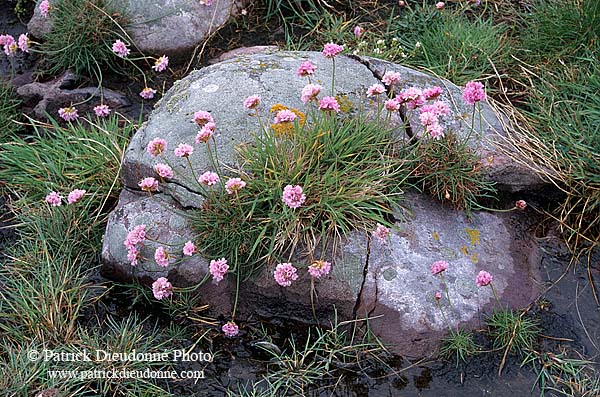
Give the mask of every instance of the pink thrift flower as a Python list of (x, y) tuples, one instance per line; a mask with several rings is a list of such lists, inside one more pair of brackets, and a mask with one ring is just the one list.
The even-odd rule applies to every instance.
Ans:
[(319, 109), (323, 111), (333, 111), (337, 113), (341, 112), (340, 111), (340, 107), (339, 104), (335, 98), (330, 96), (327, 96), (322, 98), (319, 102)]
[(73, 121), (77, 119), (79, 117), (76, 108), (71, 106), (71, 107), (60, 108), (58, 111), (59, 116), (64, 120), (67, 121)]
[(440, 139), (445, 136), (442, 126), (438, 123), (437, 122), (433, 124), (428, 126), (427, 126), (426, 130), (433, 139)]
[(438, 123), (438, 118), (437, 113), (424, 111), (420, 113), (419, 117), (420, 121), (423, 126), (430, 126), (434, 124)]
[(475, 103), (486, 99), (486, 95), (483, 84), (475, 81), (472, 81), (467, 83), (463, 91), (462, 98), (465, 103), (469, 105), (474, 105)]
[(163, 300), (161, 299), (167, 298), (171, 296), (173, 292), (173, 288), (172, 284), (168, 280), (168, 279), (164, 277), (160, 277), (152, 284), (152, 288), (154, 297), (158, 300)]
[(478, 287), (481, 287), (489, 285), (492, 281), (493, 280), (493, 276), (489, 273), (483, 270), (478, 273), (478, 274), (476, 278), (476, 283)]
[(313, 65), (310, 61), (304, 61), (297, 70), (297, 75), (300, 77), (305, 77), (313, 75), (317, 66)]
[(45, 201), (52, 206), (56, 207), (61, 205), (61, 201), (62, 197), (60, 196), (58, 192), (51, 191), (45, 198)]
[(318, 279), (323, 276), (329, 274), (331, 269), (331, 265), (328, 261), (316, 260), (318, 261), (314, 261), (308, 268), (308, 271), (311, 276), (317, 279)]
[(180, 157), (186, 157), (190, 156), (193, 152), (193, 148), (191, 145), (182, 143), (178, 145), (178, 146), (174, 151), (175, 156)]
[(151, 177), (146, 177), (140, 181), (138, 185), (140, 189), (148, 192), (157, 191), (158, 189), (158, 182), (155, 178)]
[(196, 247), (192, 241), (189, 241), (185, 243), (183, 249), (183, 255), (188, 256), (192, 256), (196, 251)]
[(15, 42), (15, 40), (13, 36), (6, 34), (2, 34), (4, 35), (0, 35), (0, 45), (5, 46), (5, 45), (9, 45)]
[(139, 256), (139, 252), (135, 246), (128, 249), (127, 259), (130, 261), (131, 266), (136, 266), (138, 263)]
[(228, 322), (222, 326), (222, 331), (226, 337), (232, 338), (233, 337), (237, 336), (239, 332), (239, 328), (234, 322), (230, 321), (231, 322)]
[(399, 7), (404, 7), (406, 6), (406, 2), (403, 0), (399, 0), (398, 3)]
[(196, 144), (197, 143), (205, 143), (214, 135), (216, 128), (216, 124), (212, 122), (207, 122), (201, 129), (198, 133), (195, 139)]
[(445, 6), (445, 3), (443, 2), (438, 2), (437, 4), (436, 2), (436, 7), (438, 10), (442, 10)]
[(110, 109), (108, 105), (102, 104), (100, 105), (98, 105), (93, 108), (94, 112), (95, 113), (97, 117), (105, 117), (109, 115), (111, 110)]
[(382, 78), (382, 82), (387, 85), (390, 86), (397, 84), (400, 80), (401, 78), (401, 74), (397, 72), (395, 72), (387, 71)]
[(441, 87), (437, 86), (436, 86), (429, 88), (425, 89), (422, 93), (426, 100), (431, 100), (437, 98), (440, 94), (441, 96), (442, 91)]
[(122, 58), (123, 58), (127, 57), (130, 53), (130, 51), (127, 47), (125, 43), (118, 39), (113, 43), (112, 47), (112, 51), (118, 56)]
[(400, 108), (400, 103), (395, 99), (390, 99), (385, 102), (385, 106), (386, 110), (390, 111), (390, 112), (394, 111), (398, 111)]
[(389, 237), (390, 233), (390, 230), (386, 227), (378, 223), (376, 229), (372, 232), (372, 236), (378, 239), (382, 242), (386, 242)]
[(133, 230), (129, 232), (125, 240), (124, 239), (124, 244), (128, 251), (127, 259), (130, 261), (132, 266), (136, 266), (138, 261), (139, 253), (136, 247), (137, 244), (142, 242), (146, 237), (146, 231), (145, 229), (146, 225), (137, 225)]
[(435, 294), (435, 298), (438, 302), (440, 300), (442, 296), (441, 292), (436, 292)]
[(168, 67), (169, 59), (167, 56), (163, 55), (155, 60), (155, 64), (152, 67), (155, 71), (160, 72), (164, 71)]
[(29, 51), (30, 40), (29, 39), (27, 35), (28, 34), (21, 34), (18, 39), (18, 46), (21, 51), (28, 53)]
[(68, 204), (72, 204), (77, 202), (81, 200), (81, 198), (85, 195), (86, 191), (87, 190), (79, 189), (75, 189), (69, 193), (67, 198)]
[(43, 17), (46, 18), (49, 16), (50, 4), (48, 0), (44, 0), (40, 3), (39, 8), (40, 12)]
[(210, 186), (214, 185), (219, 182), (220, 178), (217, 174), (213, 172), (208, 171), (204, 173), (198, 178), (199, 182), (204, 185)]
[(411, 110), (421, 106), (425, 103), (425, 99), (422, 94), (422, 91), (414, 87), (410, 87), (400, 93), (400, 97), (403, 102), (407, 104), (407, 109)]
[(286, 110), (282, 110), (277, 113), (274, 119), (274, 123), (277, 124), (287, 122), (293, 122), (297, 117), (295, 113), (290, 110), (284, 109)]
[(153, 138), (148, 144), (146, 149), (149, 154), (154, 157), (155, 157), (161, 154), (165, 149), (167, 144), (166, 140), (165, 140), (161, 138)]
[(358, 25), (354, 27), (353, 32), (355, 37), (358, 38), (363, 34), (365, 30), (360, 26)]
[(167, 251), (161, 246), (162, 247), (158, 247), (155, 251), (154, 258), (156, 262), (159, 266), (166, 267), (169, 265), (169, 255)]
[(385, 88), (383, 85), (379, 84), (375, 84), (371, 86), (370, 86), (367, 91), (367, 97), (370, 97), (382, 94), (386, 92)]
[(262, 98), (258, 95), (253, 95), (251, 96), (250, 96), (245, 99), (243, 104), (246, 109), (254, 109), (258, 107)]
[(450, 114), (450, 109), (447, 103), (443, 101), (435, 101), (432, 105), (435, 110), (439, 116), (445, 116)]
[(302, 187), (298, 185), (288, 185), (283, 189), (282, 201), (290, 208), (294, 209), (298, 208), (306, 201), (306, 197), (303, 193)]
[(216, 260), (211, 260), (209, 267), (209, 270), (213, 278), (213, 282), (218, 283), (223, 280), (224, 277), (228, 271), (229, 267), (225, 258), (223, 258)]
[(301, 98), (302, 102), (305, 103), (316, 99), (322, 88), (322, 86), (317, 84), (308, 84), (302, 89)]
[(430, 270), (433, 276), (441, 273), (447, 269), (449, 265), (448, 262), (444, 261), (445, 260), (441, 260), (433, 263)]
[(172, 169), (169, 165), (161, 163), (159, 163), (154, 166), (155, 173), (156, 172), (160, 177), (165, 178), (173, 178), (174, 174), (174, 173)]
[(193, 117), (193, 121), (201, 127), (210, 122), (214, 124), (214, 120), (212, 116), (209, 112), (205, 111), (198, 111), (196, 112), (195, 112)]
[(520, 210), (525, 210), (527, 206), (527, 204), (525, 200), (519, 200), (515, 202), (515, 207)]
[(232, 194), (240, 190), (246, 186), (246, 182), (243, 181), (239, 178), (230, 178), (226, 183), (225, 188), (228, 194)]
[(290, 263), (281, 263), (276, 266), (274, 273), (274, 277), (276, 281), (280, 286), (285, 287), (289, 287), (293, 281), (297, 280), (298, 276), (297, 273), (297, 269)]
[(339, 54), (343, 51), (343, 46), (338, 45), (333, 43), (326, 43), (322, 52), (323, 55), (328, 58), (333, 58)]
[(139, 94), (143, 99), (147, 99), (148, 100), (154, 98), (155, 95), (157, 91), (154, 89), (147, 87), (145, 87)]

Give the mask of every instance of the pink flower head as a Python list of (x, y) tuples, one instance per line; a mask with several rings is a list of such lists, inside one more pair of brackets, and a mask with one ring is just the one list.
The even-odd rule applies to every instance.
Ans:
[(482, 270), (478, 274), (476, 278), (476, 283), (478, 287), (486, 286), (490, 284), (493, 280), (493, 276), (491, 274), (486, 271)]
[(140, 181), (138, 185), (140, 189), (148, 192), (157, 191), (158, 189), (158, 182), (155, 178), (151, 177), (146, 177)]
[(254, 109), (258, 107), (262, 98), (258, 95), (251, 95), (245, 99), (243, 104), (246, 109)]
[(152, 67), (155, 71), (160, 72), (164, 71), (168, 67), (169, 59), (166, 55), (163, 55), (155, 60), (155, 64)]
[(159, 246), (155, 251), (154, 258), (156, 262), (159, 266), (166, 267), (169, 265), (169, 256), (168, 252), (163, 248), (165, 247)]
[(286, 109), (279, 111), (276, 115), (274, 119), (274, 123), (277, 124), (287, 122), (292, 122), (298, 117), (295, 113), (290, 110)]
[(40, 3), (39, 8), (40, 12), (43, 17), (46, 18), (49, 16), (50, 6), (50, 4), (48, 0), (44, 0)]
[(224, 277), (228, 271), (229, 267), (225, 258), (223, 258), (216, 260), (211, 260), (209, 267), (209, 270), (212, 276), (215, 283), (218, 283), (223, 280)]
[(390, 111), (390, 112), (394, 111), (398, 111), (400, 108), (400, 103), (394, 98), (395, 99), (390, 99), (385, 102), (385, 106), (386, 110)]
[(193, 148), (190, 144), (180, 143), (174, 151), (175, 156), (180, 157), (186, 157), (190, 156), (193, 152)]
[(322, 98), (319, 102), (319, 109), (323, 111), (333, 111), (337, 113), (341, 112), (340, 111), (340, 107), (339, 104), (335, 98), (330, 96), (327, 96)]
[(440, 293), (439, 291), (435, 293), (435, 297), (436, 301), (439, 301), (440, 300), (442, 296), (441, 291)]
[(387, 85), (390, 86), (397, 84), (400, 80), (401, 78), (401, 74), (397, 72), (395, 72), (387, 71), (382, 78), (382, 82)]
[(154, 166), (154, 168), (155, 172), (162, 178), (173, 178), (174, 174), (174, 173), (172, 169), (169, 165), (163, 163), (159, 163)]
[(6, 46), (4, 45), (9, 45), (15, 42), (15, 40), (13, 36), (8, 34), (2, 34), (4, 35), (0, 35), (0, 45)]
[(317, 66), (313, 65), (310, 61), (306, 61), (301, 64), (297, 70), (297, 75), (300, 77), (305, 77), (313, 75)]
[(430, 270), (433, 276), (441, 273), (447, 269), (449, 265), (448, 262), (444, 261), (445, 260), (441, 260), (433, 263)]
[(378, 223), (376, 229), (372, 232), (372, 236), (378, 239), (382, 242), (386, 242), (389, 237), (390, 233), (390, 230), (386, 227)]
[(148, 144), (146, 149), (149, 154), (154, 157), (155, 157), (161, 154), (166, 148), (167, 143), (165, 139), (159, 138), (153, 138)]
[(329, 273), (331, 269), (331, 265), (328, 261), (316, 260), (318, 261), (314, 261), (308, 268), (308, 271), (311, 276), (317, 279), (318, 279), (324, 275), (330, 274)]
[(280, 286), (285, 287), (289, 287), (293, 281), (297, 280), (298, 276), (297, 273), (297, 269), (290, 263), (281, 263), (276, 266), (274, 273), (274, 277), (276, 281)]
[(139, 94), (143, 99), (147, 99), (148, 100), (154, 98), (155, 95), (157, 91), (154, 89), (147, 87), (145, 87)]
[(67, 121), (73, 121), (77, 119), (79, 117), (76, 108), (71, 106), (71, 107), (60, 108), (58, 111), (59, 116), (64, 120)]
[(447, 103), (443, 101), (435, 101), (432, 105), (435, 110), (439, 116), (445, 116), (450, 114), (450, 109)]
[(195, 139), (196, 144), (197, 143), (205, 143), (214, 135), (216, 128), (216, 124), (212, 122), (207, 122), (201, 129), (198, 133)]
[(240, 190), (246, 186), (246, 182), (243, 181), (239, 178), (230, 178), (226, 183), (225, 188), (228, 194), (232, 194)]
[(16, 53), (18, 47), (13, 36), (11, 35), (6, 34), (4, 35), (0, 35), (0, 45), (3, 45), (4, 52), (7, 56), (11, 57), (12, 56)]
[(75, 189), (68, 194), (67, 200), (68, 204), (71, 204), (76, 203), (81, 200), (81, 198), (85, 195), (86, 191), (87, 190), (79, 189)]
[(385, 87), (381, 84), (375, 84), (371, 86), (370, 86), (367, 91), (367, 97), (370, 97), (382, 94), (386, 92)]
[(158, 300), (163, 300), (161, 299), (167, 298), (171, 296), (173, 292), (173, 288), (172, 284), (168, 280), (168, 279), (164, 277), (160, 277), (152, 284), (152, 288), (154, 297)]
[(423, 126), (430, 126), (434, 124), (438, 123), (438, 117), (436, 113), (427, 111), (424, 111), (420, 113), (419, 117), (420, 121)]
[(360, 26), (358, 25), (354, 27), (353, 32), (355, 37), (358, 38), (366, 31)]
[(443, 2), (438, 2), (437, 4), (436, 2), (436, 7), (438, 10), (442, 10), (445, 6), (445, 3)]
[(94, 112), (95, 113), (97, 117), (105, 117), (109, 115), (111, 111), (108, 105), (102, 104), (100, 105), (98, 105), (93, 108)]
[(333, 58), (339, 54), (343, 51), (343, 46), (341, 46), (337, 44), (331, 43), (326, 43), (322, 52), (323, 55), (328, 58)]
[(29, 39), (27, 35), (28, 34), (21, 34), (18, 39), (18, 46), (21, 51), (28, 53), (29, 51), (30, 40)]
[(440, 94), (441, 96), (442, 91), (441, 87), (437, 86), (436, 86), (428, 88), (422, 91), (422, 93), (426, 100), (431, 100), (437, 98)]
[(214, 120), (212, 116), (209, 112), (200, 110), (194, 113), (193, 120), (193, 121), (201, 127), (210, 122), (214, 123)]
[(118, 56), (122, 58), (123, 58), (127, 57), (130, 53), (130, 51), (127, 47), (125, 43), (118, 39), (113, 43), (112, 47), (112, 51)]
[(302, 102), (305, 103), (316, 99), (319, 93), (321, 92), (322, 86), (317, 84), (308, 84), (302, 89), (301, 98)]
[(399, 7), (404, 7), (406, 6), (406, 2), (403, 0), (398, 0), (398, 3)]
[(136, 247), (135, 246), (133, 247), (128, 249), (127, 259), (130, 261), (131, 266), (135, 266), (138, 264), (138, 260), (140, 256), (140, 254)]
[(198, 179), (199, 182), (204, 185), (210, 186), (214, 185), (219, 182), (220, 178), (219, 178), (218, 174), (215, 173), (210, 171), (206, 171), (208, 172), (203, 173)]
[(183, 255), (188, 256), (192, 256), (196, 251), (196, 247), (192, 241), (188, 241), (184, 244), (183, 251)]
[(233, 337), (237, 336), (239, 332), (239, 327), (234, 322), (230, 321), (228, 322), (222, 326), (222, 331), (226, 337), (232, 338)]
[(473, 81), (467, 83), (463, 91), (462, 98), (465, 103), (469, 105), (474, 105), (475, 103), (486, 99), (486, 95), (484, 87), (482, 83)]
[(61, 201), (62, 197), (60, 196), (58, 192), (51, 191), (45, 198), (45, 201), (52, 206), (56, 207), (61, 205)]
[(422, 94), (422, 91), (414, 87), (410, 87), (400, 93), (400, 97), (403, 102), (407, 104), (407, 108), (411, 110), (421, 106), (425, 103), (425, 99)]
[(294, 209), (298, 208), (306, 201), (306, 197), (303, 193), (302, 187), (298, 185), (288, 185), (283, 189), (282, 201), (290, 208)]
[(527, 206), (527, 204), (525, 200), (519, 200), (515, 202), (515, 207), (520, 210), (525, 210)]
[(139, 255), (136, 245), (142, 242), (146, 237), (146, 231), (145, 229), (146, 225), (137, 225), (133, 230), (129, 232), (125, 240), (124, 239), (124, 244), (128, 251), (127, 259), (130, 261), (132, 266), (136, 266)]
[(445, 135), (442, 126), (438, 123), (437, 122), (433, 124), (426, 127), (426, 130), (432, 138), (437, 140), (441, 138)]

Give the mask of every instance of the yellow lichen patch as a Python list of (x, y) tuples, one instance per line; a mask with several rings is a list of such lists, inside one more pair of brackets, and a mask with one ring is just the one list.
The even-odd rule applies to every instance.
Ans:
[[(284, 105), (280, 104), (274, 104), (270, 109), (270, 114), (274, 115), (283, 110), (289, 110), (293, 112), (297, 117), (296, 121), (300, 127), (304, 126), (306, 121), (306, 117), (304, 113), (294, 108), (289, 108)], [(270, 124), (271, 129), (272, 129), (277, 137), (284, 136), (288, 136), (292, 134), (294, 130), (294, 123), (288, 122), (283, 122), (285, 123)]]
[(440, 237), (437, 231), (433, 231), (432, 234), (432, 236), (435, 241), (439, 241)]
[(463, 245), (460, 249), (460, 252), (464, 255), (468, 255), (468, 251), (466, 246)]
[(346, 95), (338, 95), (335, 97), (340, 107), (340, 112), (345, 113), (349, 113), (354, 107), (353, 103), (350, 101)]
[(472, 253), (470, 256), (470, 260), (475, 264), (479, 263), (478, 262), (478, 258), (477, 253)]
[(470, 244), (474, 246), (475, 245), (481, 242), (480, 239), (480, 231), (476, 230), (478, 229), (473, 229), (465, 228), (465, 230), (470, 240)]

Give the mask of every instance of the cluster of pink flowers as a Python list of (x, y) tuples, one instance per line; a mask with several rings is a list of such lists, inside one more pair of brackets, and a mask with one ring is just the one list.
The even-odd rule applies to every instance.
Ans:
[(187, 241), (184, 245), (183, 250), (183, 255), (188, 256), (192, 256), (197, 251), (196, 248), (195, 244), (191, 241)]
[(485, 90), (483, 84), (475, 81), (472, 81), (467, 83), (463, 91), (462, 98), (465, 103), (469, 105), (474, 105), (475, 103), (486, 99), (486, 95)]
[[(52, 191), (45, 197), (45, 202), (54, 207), (62, 205), (62, 196), (58, 192)], [(86, 190), (82, 189), (75, 189), (69, 193), (67, 197), (67, 204), (73, 204), (79, 202), (86, 192)]]
[(18, 46), (21, 51), (27, 53), (29, 53), (29, 47), (31, 42), (27, 34), (21, 34), (18, 39)]
[(109, 115), (111, 111), (111, 110), (108, 105), (102, 104), (100, 105), (98, 105), (93, 108), (95, 114), (99, 117), (105, 117)]
[(385, 87), (381, 84), (374, 84), (368, 88), (367, 91), (367, 97), (378, 96), (376, 95), (384, 94), (386, 91)]
[(156, 90), (149, 87), (145, 87), (139, 94), (143, 99), (147, 99), (148, 100), (154, 98), (155, 95), (157, 91)]
[(308, 271), (310, 275), (314, 278), (318, 279), (325, 275), (329, 274), (331, 270), (331, 263), (326, 261), (320, 260), (316, 260), (318, 261), (314, 261), (308, 268)]
[(15, 54), (18, 47), (16, 42), (13, 36), (7, 34), (5, 35), (0, 35), (0, 45), (2, 45), (4, 50), (4, 53), (9, 57), (14, 55)]
[(238, 325), (231, 321), (228, 322), (222, 326), (222, 331), (224, 335), (231, 338), (237, 336), (239, 332), (239, 328)]
[(436, 4), (436, 8), (439, 10), (441, 10), (445, 7), (445, 3), (443, 2), (437, 2)]
[(425, 99), (421, 90), (414, 87), (410, 87), (402, 91), (399, 95), (399, 97), (402, 103), (405, 103), (408, 109), (411, 110), (415, 109), (421, 106), (425, 103)]
[(229, 265), (227, 264), (227, 260), (224, 258), (216, 260), (211, 260), (209, 266), (209, 270), (213, 278), (213, 282), (218, 283), (223, 280), (224, 276), (225, 276), (229, 269)]
[(378, 223), (375, 230), (372, 232), (372, 236), (385, 243), (389, 237), (390, 233), (390, 230), (386, 227)]
[(169, 165), (163, 163), (159, 163), (154, 166), (154, 168), (155, 172), (162, 178), (171, 178), (175, 175), (172, 169)]
[(189, 157), (193, 152), (193, 148), (190, 144), (180, 143), (174, 150), (174, 155), (178, 157)]
[(69, 193), (67, 197), (67, 200), (68, 204), (73, 204), (79, 202), (86, 193), (86, 190), (82, 189), (75, 189)]
[(172, 284), (168, 280), (168, 279), (164, 277), (160, 277), (152, 284), (152, 288), (154, 297), (158, 300), (163, 300), (161, 299), (167, 298), (171, 296), (173, 292), (173, 288)]
[(163, 152), (166, 148), (167, 144), (166, 140), (165, 140), (161, 138), (153, 138), (148, 144), (146, 150), (152, 157), (155, 157), (163, 153)]
[(129, 49), (125, 43), (119, 39), (113, 43), (112, 47), (112, 51), (118, 56), (122, 58), (123, 58), (127, 57), (130, 53)]
[(385, 107), (389, 112), (398, 111), (400, 108), (401, 104), (394, 98), (392, 99), (390, 99), (385, 102)]
[(302, 90), (301, 95), (301, 99), (303, 103), (306, 103), (310, 101), (315, 100), (322, 89), (322, 86), (317, 84), (307, 84)]
[(209, 112), (200, 110), (194, 113), (192, 121), (198, 125), (198, 126), (202, 127), (208, 123), (214, 123), (214, 120), (212, 116)]
[(45, 201), (52, 206), (60, 206), (62, 203), (62, 198), (58, 192), (52, 191), (45, 197)]
[(401, 77), (400, 73), (388, 71), (389, 72), (386, 72), (382, 78), (382, 82), (387, 85), (390, 86), (397, 84), (400, 81)]
[(168, 67), (169, 59), (167, 56), (163, 55), (155, 60), (155, 64), (152, 67), (155, 71), (160, 72), (164, 71)]
[(360, 38), (365, 31), (361, 26), (357, 25), (358, 26), (355, 26), (353, 30), (353, 35), (354, 33), (355, 38)]
[(225, 186), (226, 192), (231, 195), (240, 190), (246, 186), (246, 182), (243, 181), (239, 178), (231, 178), (226, 182)]
[(166, 267), (169, 265), (169, 255), (167, 251), (166, 251), (164, 247), (161, 246), (156, 249), (154, 254), (154, 258), (156, 262), (159, 266)]
[(306, 61), (301, 63), (301, 64), (297, 70), (297, 75), (300, 77), (308, 77), (314, 75), (315, 70), (317, 66), (313, 65), (310, 61)]
[(339, 104), (335, 98), (330, 96), (327, 96), (322, 98), (319, 102), (319, 109), (323, 111), (326, 111), (330, 112), (332, 111), (338, 113), (340, 112), (340, 108)]
[(58, 111), (59, 116), (64, 120), (67, 121), (72, 121), (76, 120), (79, 116), (76, 108), (72, 106), (69, 107), (61, 108)]
[(243, 104), (246, 109), (254, 109), (258, 107), (262, 98), (258, 95), (251, 95), (245, 99)]
[(199, 183), (204, 184), (202, 185), (212, 186), (216, 184), (220, 181), (219, 175), (215, 173), (210, 171), (208, 171), (204, 173), (198, 178)]
[(279, 111), (276, 115), (274, 119), (274, 123), (276, 124), (289, 122), (293, 122), (297, 117), (295, 113), (290, 110), (286, 109)]
[(132, 266), (136, 266), (139, 256), (139, 252), (137, 248), (137, 245), (145, 240), (146, 236), (146, 225), (138, 225), (131, 231), (127, 235), (126, 239), (124, 240), (124, 244), (128, 251), (127, 259), (130, 261)]
[(216, 128), (216, 124), (213, 122), (208, 122), (202, 126), (195, 139), (196, 144), (197, 143), (207, 143), (210, 138), (215, 134)]
[(138, 184), (139, 188), (144, 191), (151, 192), (158, 191), (158, 182), (155, 178), (151, 177), (146, 177), (141, 180)]
[(343, 46), (341, 46), (337, 44), (331, 43), (326, 43), (322, 52), (323, 55), (328, 58), (333, 58), (339, 54), (343, 51)]
[(433, 276), (441, 273), (447, 269), (449, 265), (447, 261), (442, 260), (434, 262), (431, 266), (430, 270)]
[(297, 280), (298, 276), (297, 273), (297, 269), (290, 263), (281, 263), (276, 266), (274, 273), (274, 278), (277, 283), (281, 286), (285, 287), (289, 287), (293, 281)]
[(520, 210), (525, 210), (527, 206), (527, 204), (525, 200), (519, 200), (515, 202), (515, 207)]
[(40, 12), (43, 17), (46, 18), (49, 16), (50, 6), (49, 0), (44, 0), (40, 3), (39, 8)]
[(493, 280), (493, 276), (489, 273), (487, 271), (481, 270), (478, 274), (476, 278), (476, 282), (477, 286), (481, 287), (489, 285), (492, 281)]
[(433, 86), (422, 91), (422, 95), (424, 96), (426, 100), (431, 100), (435, 99), (440, 96), (442, 92), (442, 88), (438, 86)]
[(442, 101), (435, 101), (433, 104), (425, 105), (421, 108), (419, 118), (427, 133), (434, 139), (438, 139), (444, 136), (444, 132), (443, 129), (439, 123), (439, 118), (450, 114), (450, 110), (447, 104)]
[(306, 196), (303, 192), (302, 186), (297, 185), (288, 185), (283, 189), (282, 201), (290, 208), (295, 209), (300, 207), (306, 200)]

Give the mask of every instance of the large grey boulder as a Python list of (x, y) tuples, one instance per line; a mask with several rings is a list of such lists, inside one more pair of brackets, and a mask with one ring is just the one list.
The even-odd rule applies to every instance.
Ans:
[[(112, 7), (127, 18), (128, 24), (124, 28), (133, 41), (133, 45), (145, 53), (159, 55), (165, 54), (174, 58), (182, 59), (189, 55), (192, 50), (225, 24), (237, 11), (240, 3), (233, 0), (213, 0), (209, 5), (199, 0), (157, 0), (153, 1), (131, 0), (111, 0)], [(38, 0), (32, 18), (28, 24), (28, 30), (34, 37), (42, 37), (51, 30), (50, 18), (43, 17), (38, 8), (42, 0)]]
[[(510, 216), (476, 211), (470, 219), (419, 194), (409, 194), (403, 204), (409, 212), (397, 215), (398, 221), (387, 244), (371, 239), (369, 235), (356, 232), (348, 235), (337, 255), (327, 251), (334, 268), (330, 275), (312, 283), (305, 269), (300, 269), (300, 278), (288, 288), (278, 287), (273, 278), (273, 268), (265, 268), (261, 274), (241, 286), (238, 319), (246, 315), (280, 316), (310, 322), (316, 312), (319, 322), (326, 322), (332, 318), (335, 306), (341, 318), (376, 316), (369, 324), (396, 352), (416, 356), (426, 355), (434, 350), (447, 329), (435, 303), (434, 296), (441, 288), (440, 279), (429, 274), (430, 264), (443, 258), (451, 264), (446, 273), (452, 305), (451, 310), (445, 297), (441, 302), (451, 326), (476, 327), (480, 315), (493, 307), (490, 288), (478, 289), (474, 285), (478, 270), (484, 269), (494, 274), (494, 285), (504, 303), (514, 307), (528, 304), (537, 291), (534, 281), (537, 268), (536, 247), (529, 241), (519, 242)], [(330, 95), (332, 61), (315, 52), (267, 52), (232, 57), (223, 62), (195, 71), (175, 84), (157, 104), (153, 113), (132, 139), (125, 155), (122, 175), (125, 189), (117, 208), (111, 215), (103, 247), (103, 273), (118, 280), (134, 277), (122, 240), (136, 224), (156, 224), (154, 234), (170, 243), (181, 245), (194, 234), (185, 215), (198, 211), (203, 202), (193, 177), (213, 168), (208, 158), (205, 144), (195, 146), (189, 161), (195, 166), (192, 174), (185, 160), (174, 156), (173, 149), (180, 143), (193, 144), (198, 128), (191, 120), (195, 111), (210, 111), (217, 125), (216, 145), (221, 166), (237, 167), (236, 145), (253, 141), (259, 129), (259, 121), (241, 106), (248, 95), (260, 94), (262, 121), (269, 122), (269, 107), (279, 104), (305, 111), (307, 106), (300, 101), (300, 92), (307, 81), (295, 74), (302, 61), (309, 60), (318, 67), (313, 79), (324, 87), (324, 95)], [(374, 105), (365, 98), (366, 88), (379, 82), (378, 61), (340, 56), (336, 60), (335, 86), (337, 98), (343, 98), (345, 112), (355, 111), (361, 103), (366, 105), (365, 111), (372, 111)], [(206, 276), (208, 257), (183, 258), (180, 265), (159, 269), (151, 257), (156, 243), (149, 242), (144, 256), (149, 259), (138, 264), (135, 274), (148, 282), (164, 274), (180, 285), (191, 285)], [(394, 65), (394, 69), (402, 73), (402, 85), (424, 88), (434, 85), (447, 87), (442, 98), (451, 104), (456, 116), (446, 122), (460, 134), (469, 134), (459, 89), (431, 76)], [(142, 178), (154, 175), (153, 166), (159, 161), (146, 152), (147, 145), (154, 137), (167, 140), (167, 149), (160, 161), (169, 163), (175, 171), (175, 177), (160, 184), (159, 191), (152, 200), (146, 196), (133, 194)], [(203, 291), (204, 299), (227, 316), (233, 297), (233, 277), (229, 274), (221, 284), (206, 286), (211, 292)], [(474, 134), (482, 137), (471, 144), (479, 150), (492, 148), (494, 134), (503, 134), (500, 121), (487, 104), (483, 104), (483, 116), (492, 127)], [(302, 266), (308, 263), (301, 253), (292, 261)], [(410, 114), (414, 134), (420, 128)], [(397, 119), (399, 140), (402, 136), (401, 120)], [(180, 250), (173, 254), (181, 259)]]

